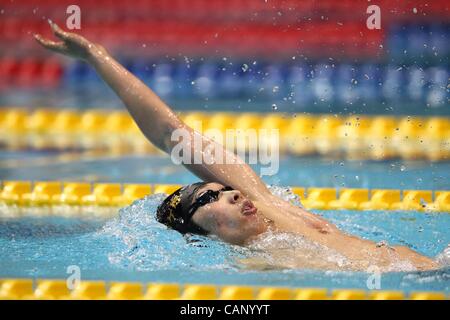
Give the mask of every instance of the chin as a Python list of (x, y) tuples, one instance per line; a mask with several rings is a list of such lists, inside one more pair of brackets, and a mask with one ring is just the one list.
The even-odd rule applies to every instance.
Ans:
[(257, 227), (253, 226), (252, 229), (247, 232), (247, 235), (245, 239), (245, 242), (247, 242), (251, 240), (261, 234), (265, 232), (266, 230), (265, 226), (259, 226)]

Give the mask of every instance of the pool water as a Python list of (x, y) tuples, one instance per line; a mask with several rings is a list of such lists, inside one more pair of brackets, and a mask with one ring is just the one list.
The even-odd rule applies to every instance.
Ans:
[[(83, 280), (96, 279), (123, 281), (197, 283), (264, 285), (276, 286), (340, 288), (358, 288), (367, 289), (368, 274), (363, 272), (339, 272), (304, 270), (253, 270), (243, 267), (239, 262), (240, 258), (250, 257), (254, 254), (250, 249), (226, 244), (217, 240), (199, 236), (185, 238), (175, 231), (168, 229), (154, 220), (154, 210), (162, 198), (161, 194), (148, 197), (122, 209), (117, 218), (107, 220), (54, 217), (26, 217), (15, 219), (1, 218), (0, 223), (0, 277), (68, 278), (67, 268), (74, 265), (79, 267)], [(344, 230), (359, 236), (376, 241), (384, 240), (393, 245), (406, 245), (427, 256), (434, 257), (443, 251), (450, 242), (449, 230), (450, 214), (430, 214), (415, 212), (353, 211), (314, 211), (327, 218)], [(392, 272), (381, 275), (381, 289), (450, 291), (450, 267), (438, 271), (422, 272)]]
[[(346, 288), (367, 288), (368, 272), (338, 272), (297, 269), (252, 270), (243, 266), (238, 260), (256, 254), (250, 249), (229, 245), (213, 239), (198, 236), (186, 238), (156, 222), (154, 218), (155, 209), (164, 195), (153, 195), (122, 209), (116, 218), (68, 218), (53, 216), (38, 217), (25, 214), (20, 218), (0, 218), (0, 277), (68, 278), (67, 268), (74, 265), (80, 267), (81, 279), (127, 281), (231, 284), (303, 287)], [(96, 153), (12, 152), (1, 151), (0, 156), (0, 180), (56, 180), (146, 183), (190, 183), (198, 179), (182, 167), (174, 166), (166, 156), (110, 156)], [(275, 177), (264, 177), (265, 183), (280, 186), (350, 187), (449, 190), (450, 162), (433, 163), (420, 161), (408, 162), (399, 160), (379, 162), (369, 161), (352, 161), (318, 158), (301, 158), (283, 157), (280, 162), (280, 171)], [(436, 257), (450, 244), (450, 214), (401, 211), (315, 211), (315, 213), (322, 215), (347, 232), (375, 241), (386, 241), (391, 245), (405, 245), (429, 257)], [(450, 267), (444, 267), (437, 271), (421, 272), (401, 271), (382, 274), (381, 289), (391, 289), (408, 291), (421, 290), (450, 291)], [(285, 190), (275, 186), (271, 189), (281, 193)]]
[[(38, 152), (0, 151), (0, 180), (44, 180), (143, 183), (155, 183), (186, 184), (198, 181), (196, 177), (182, 166), (177, 166), (172, 163), (169, 157), (158, 155), (121, 155), (113, 156), (109, 153), (93, 152), (54, 152), (44, 151)], [(381, 188), (443, 190), (450, 190), (450, 161), (444, 162), (412, 161), (399, 160), (375, 161), (359, 161), (317, 157), (303, 157), (281, 156), (278, 174), (271, 176), (264, 176), (263, 180), (268, 184), (310, 187), (363, 188)], [(251, 165), (256, 172), (260, 174), (260, 165)]]

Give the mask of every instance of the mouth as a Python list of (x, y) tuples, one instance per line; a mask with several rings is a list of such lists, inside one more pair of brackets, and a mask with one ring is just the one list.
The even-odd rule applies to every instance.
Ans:
[(252, 215), (256, 214), (257, 210), (257, 209), (250, 200), (245, 200), (243, 203), (241, 210), (241, 213), (244, 215)]

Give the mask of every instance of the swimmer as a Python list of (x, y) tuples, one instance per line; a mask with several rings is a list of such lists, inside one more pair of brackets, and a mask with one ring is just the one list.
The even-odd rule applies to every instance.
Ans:
[[(157, 208), (157, 220), (183, 234), (189, 233), (215, 236), (226, 242), (237, 245), (250, 245), (260, 237), (268, 232), (294, 234), (315, 245), (307, 249), (294, 247), (270, 251), (280, 267), (365, 271), (374, 266), (383, 271), (393, 271), (399, 263), (405, 262), (417, 270), (427, 270), (439, 268), (438, 264), (431, 259), (403, 246), (389, 246), (384, 243), (377, 243), (347, 234), (323, 218), (272, 194), (257, 174), (236, 155), (208, 137), (202, 135), (185, 124), (179, 118), (155, 93), (114, 59), (103, 46), (89, 41), (80, 35), (64, 31), (53, 22), (49, 21), (52, 31), (59, 41), (53, 41), (36, 34), (35, 39), (44, 47), (58, 53), (85, 61), (93, 67), (100, 76), (115, 92), (125, 105), (142, 132), (154, 145), (169, 154), (178, 141), (171, 141), (171, 133), (177, 129), (183, 129), (190, 133), (191, 141), (200, 138), (204, 145), (214, 144), (216, 150), (223, 147), (223, 154), (233, 160), (232, 164), (189, 164), (182, 164), (203, 181), (183, 187), (167, 197)], [(346, 263), (327, 262), (322, 253), (328, 250), (343, 258)], [(204, 147), (194, 149), (194, 144), (190, 144), (192, 158), (205, 152)], [(248, 265), (260, 263), (249, 259)]]

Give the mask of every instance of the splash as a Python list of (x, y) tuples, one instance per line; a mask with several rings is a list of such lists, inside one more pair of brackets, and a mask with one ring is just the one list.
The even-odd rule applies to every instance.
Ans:
[[(230, 269), (234, 270), (242, 268), (242, 259), (250, 257), (261, 251), (262, 247), (272, 240), (274, 247), (277, 243), (282, 246), (283, 240), (283, 234), (274, 238), (269, 237), (260, 244), (261, 248), (248, 248), (227, 244), (211, 236), (207, 237), (195, 235), (184, 236), (158, 222), (155, 218), (156, 207), (166, 198), (167, 194), (155, 194), (136, 201), (128, 207), (120, 209), (118, 217), (108, 222), (96, 235), (101, 236), (108, 236), (112, 238), (113, 251), (107, 255), (110, 263), (123, 268), (129, 268), (139, 271), (178, 269)], [(270, 191), (281, 198), (301, 207), (300, 198), (288, 187), (268, 186)]]
[[(136, 201), (131, 205), (120, 210), (118, 218), (108, 222), (98, 234), (112, 238), (113, 250), (108, 255), (109, 263), (122, 268), (128, 268), (139, 271), (173, 270), (221, 270), (264, 269), (297, 269), (350, 270), (355, 261), (350, 261), (340, 253), (297, 234), (276, 232), (269, 231), (259, 236), (247, 247), (236, 246), (225, 243), (214, 237), (194, 236), (184, 236), (175, 231), (170, 229), (156, 221), (155, 216), (156, 208), (165, 198), (166, 194), (156, 194)], [(390, 233), (373, 225), (365, 227), (359, 224), (349, 214), (345, 219), (340, 213), (340, 218), (336, 221), (331, 220), (345, 230), (349, 230), (364, 235), (377, 238), (387, 244), (386, 239), (391, 242)], [(269, 189), (273, 194), (297, 206), (301, 206), (300, 198), (290, 188), (271, 185)], [(414, 271), (415, 269), (409, 261), (392, 257), (392, 264), (388, 267), (389, 271)], [(447, 262), (439, 264), (448, 266), (450, 248), (436, 258)]]
[(282, 199), (291, 203), (296, 206), (304, 208), (303, 207), (301, 203), (300, 198), (297, 194), (296, 195), (293, 191), (291, 187), (284, 187), (273, 185), (268, 185), (267, 187), (272, 194), (277, 196)]
[(331, 249), (310, 240), (300, 235), (286, 232), (276, 232), (268, 231), (255, 239), (248, 247), (260, 261), (261, 265), (264, 263), (262, 259), (265, 259), (266, 265), (275, 268), (283, 268), (296, 269), (300, 268), (319, 269), (344, 269), (350, 267), (350, 262), (346, 257)]
[(231, 269), (235, 268), (236, 259), (242, 255), (240, 248), (230, 245), (209, 237), (197, 236), (184, 236), (158, 222), (155, 218), (156, 209), (166, 196), (165, 194), (155, 194), (136, 201), (128, 207), (120, 209), (118, 218), (110, 221), (98, 232), (98, 236), (111, 236), (113, 245), (113, 251), (107, 255), (111, 264), (124, 268), (129, 268), (140, 271), (176, 269)]
[(450, 267), (450, 243), (443, 251), (436, 256), (435, 260), (440, 266), (445, 267)]

